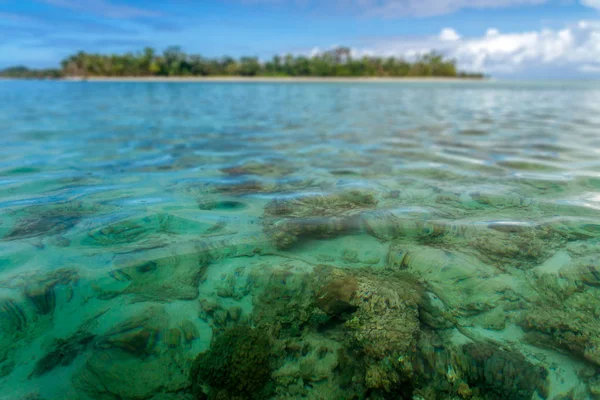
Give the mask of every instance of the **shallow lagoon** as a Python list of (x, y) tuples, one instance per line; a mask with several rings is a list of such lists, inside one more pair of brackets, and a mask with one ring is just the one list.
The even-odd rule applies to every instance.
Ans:
[(285, 83), (121, 83), (1, 81), (0, 86), (0, 346), (0, 399), (9, 399), (537, 399), (588, 399), (600, 395), (600, 85), (592, 83)]

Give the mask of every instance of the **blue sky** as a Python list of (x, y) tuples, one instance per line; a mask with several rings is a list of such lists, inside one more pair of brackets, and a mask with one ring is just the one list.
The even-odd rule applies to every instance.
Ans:
[(185, 51), (209, 56), (232, 55), (254, 55), (264, 58), (286, 52), (307, 54), (337, 45), (349, 45), (356, 54), (396, 55), (409, 58), (421, 52), (438, 49), (457, 60), (462, 67), (503, 75), (520, 75), (537, 74), (560, 70), (575, 75), (589, 76), (600, 73), (600, 0), (169, 0), (0, 0), (0, 67), (18, 64), (40, 67), (56, 66), (62, 58), (80, 49), (92, 52), (121, 52), (138, 50), (146, 46), (162, 49), (170, 45), (181, 45)]

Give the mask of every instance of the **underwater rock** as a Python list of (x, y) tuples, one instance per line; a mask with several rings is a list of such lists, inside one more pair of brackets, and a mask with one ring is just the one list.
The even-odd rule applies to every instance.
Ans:
[(515, 192), (504, 193), (488, 192), (478, 191), (470, 193), (470, 198), (475, 202), (483, 206), (503, 209), (518, 208), (524, 208), (529, 209), (534, 201), (530, 198), (525, 197)]
[(182, 333), (183, 334), (183, 338), (186, 344), (189, 344), (200, 337), (197, 328), (193, 323), (188, 320), (184, 320), (179, 322), (178, 326)]
[[(73, 376), (72, 381), (74, 386), (83, 398), (136, 400), (147, 399), (160, 393), (175, 393), (189, 387), (189, 373), (192, 361), (185, 343), (187, 333), (182, 329), (183, 325), (187, 331), (196, 330), (181, 324), (170, 323), (172, 317), (160, 306), (152, 305), (137, 310), (141, 311), (118, 323), (95, 339), (93, 350), (85, 363)], [(107, 321), (113, 321), (108, 316)]]
[(46, 283), (44, 284), (30, 285), (25, 288), (24, 293), (27, 299), (33, 304), (40, 315), (44, 315), (52, 313), (56, 305), (56, 297), (54, 289), (56, 283)]
[(240, 319), (242, 315), (242, 308), (240, 307), (231, 307), (227, 312), (230, 319), (234, 322), (238, 322)]
[(181, 341), (182, 334), (180, 330), (175, 328), (171, 328), (166, 332), (164, 342), (165, 340), (165, 342), (169, 348), (177, 348), (181, 345), (182, 339)]
[[(411, 359), (414, 355), (420, 328), (418, 308), (422, 295), (422, 290), (418, 282), (410, 274), (374, 274), (368, 271), (363, 271), (355, 275), (358, 287), (350, 303), (357, 310), (344, 324), (355, 347), (359, 349), (367, 366), (365, 378), (367, 387), (374, 389), (389, 391), (412, 375)], [(340, 271), (329, 274), (335, 277)]]
[(590, 394), (594, 396), (594, 398), (600, 398), (600, 376), (596, 375), (589, 380), (588, 385)]
[(194, 253), (185, 255), (164, 256), (164, 252), (161, 258), (135, 263), (133, 265), (113, 270), (108, 274), (114, 280), (128, 284), (119, 290), (107, 289), (95, 286), (96, 290), (101, 291), (100, 298), (109, 298), (119, 295), (130, 294), (141, 300), (190, 300), (198, 297), (198, 286), (207, 266), (205, 259), (200, 255)]
[(8, 375), (12, 372), (15, 367), (16, 364), (14, 360), (10, 360), (4, 359), (0, 361), (0, 378), (4, 377)]
[(389, 209), (366, 211), (361, 214), (360, 222), (362, 229), (382, 242), (387, 242), (400, 237), (407, 238), (415, 238), (436, 237), (444, 234), (447, 228), (447, 224), (442, 222), (435, 221), (431, 221), (432, 213), (425, 209), (419, 208), (401, 208), (399, 209)]
[(418, 355), (414, 358), (413, 365), (415, 376), (413, 383), (422, 391), (430, 391), (434, 393), (430, 398), (449, 398), (453, 395), (457, 395), (461, 398), (477, 398), (493, 400), (531, 400), (535, 393), (546, 399), (549, 389), (548, 372), (545, 367), (531, 363), (520, 353), (498, 347), (489, 343), (468, 343), (458, 347), (445, 341), (435, 333), (423, 331), (418, 347)]
[[(497, 267), (481, 262), (477, 256), (460, 252), (434, 248), (429, 246), (416, 246), (407, 244), (402, 248), (408, 253), (402, 260), (403, 271), (417, 277), (422, 283), (427, 292), (432, 293), (437, 300), (426, 310), (437, 320), (439, 316), (454, 322), (458, 318), (471, 318), (493, 310), (498, 307), (510, 307), (514, 309), (527, 308), (529, 299), (525, 295), (533, 297), (537, 295), (526, 280), (518, 280), (503, 272)], [(516, 313), (509, 314), (514, 318)], [(473, 291), (474, 286), (479, 289)]]
[(506, 229), (499, 229), (504, 225), (492, 224), (486, 229), (479, 229), (477, 235), (469, 235), (468, 242), (469, 247), (478, 250), (480, 259), (495, 264), (514, 266), (522, 268), (530, 268), (538, 264), (551, 257), (555, 250), (562, 241), (559, 236), (553, 236), (551, 231), (542, 229), (518, 227), (518, 229), (512, 224), (505, 225)]
[(331, 238), (360, 229), (360, 212), (374, 208), (378, 203), (373, 193), (354, 190), (344, 192), (325, 195), (314, 195), (295, 198), (274, 199), (265, 206), (263, 224), (264, 231), (278, 248), (288, 248), (303, 238)]
[(253, 175), (271, 177), (283, 177), (293, 172), (293, 167), (288, 163), (281, 162), (279, 163), (250, 161), (237, 166), (224, 168), (220, 170), (222, 172), (230, 176), (236, 176)]
[(577, 262), (570, 268), (561, 271), (560, 275), (565, 278), (579, 282), (592, 287), (600, 288), (600, 256), (598, 255), (579, 258)]
[(329, 282), (321, 287), (317, 293), (317, 304), (323, 311), (332, 316), (338, 316), (345, 312), (353, 312), (357, 310), (351, 303), (358, 290), (358, 284), (356, 278), (352, 276), (346, 276), (338, 279), (333, 279)]
[[(364, 397), (367, 392), (383, 394), (405, 390), (401, 384), (411, 378), (411, 363), (419, 331), (418, 306), (421, 296), (421, 287), (410, 274), (375, 273), (363, 268), (342, 269), (331, 266), (322, 265), (314, 267), (314, 271), (287, 266), (281, 266), (262, 271), (253, 280), (260, 289), (253, 296), (254, 312), (251, 317), (256, 325), (268, 329), (272, 336), (279, 354), (285, 354), (285, 360), (276, 372), (277, 390), (283, 393), (294, 393), (298, 396), (307, 390), (297, 386), (299, 381), (319, 385), (319, 393), (324, 390), (335, 398), (351, 398), (356, 394)], [(321, 341), (325, 348), (321, 353), (331, 365), (338, 365), (341, 371), (324, 368), (321, 374), (313, 375), (301, 372), (315, 364), (311, 344)], [(334, 342), (337, 346), (325, 345)]]
[(377, 205), (377, 201), (373, 193), (356, 190), (352, 190), (344, 192), (330, 194), (328, 195), (315, 195), (286, 199), (276, 199), (268, 203), (265, 207), (265, 214), (271, 216), (300, 217), (306, 217), (315, 215), (322, 216), (330, 216), (341, 215), (348, 211), (371, 208)]
[(183, 392), (179, 392), (177, 393), (161, 393), (156, 395), (149, 399), (152, 400), (200, 400), (191, 394)]
[(163, 212), (155, 212), (133, 218), (129, 218), (117, 220), (106, 223), (89, 231), (87, 237), (82, 240), (81, 244), (88, 246), (107, 247), (118, 247), (118, 252), (122, 254), (127, 253), (138, 253), (142, 250), (160, 249), (167, 246), (171, 243), (170, 234), (185, 234), (192, 232), (200, 235), (206, 233), (210, 229), (211, 224), (198, 221), (193, 218), (188, 218), (175, 214)]
[(351, 381), (354, 371), (348, 371), (341, 354), (345, 353), (342, 340), (327, 337), (317, 333), (310, 333), (298, 338), (292, 338), (279, 341), (274, 344), (273, 353), (278, 355), (282, 358), (272, 376), (275, 386), (275, 399), (310, 398), (319, 397), (325, 399), (352, 399), (355, 393)]
[(78, 281), (78, 275), (76, 271), (72, 269), (62, 268), (52, 272), (41, 276), (21, 277), (25, 284), (23, 291), (25, 297), (34, 307), (38, 315), (48, 315), (52, 314), (56, 306), (56, 297), (55, 288), (59, 285), (69, 285)]
[(289, 265), (283, 265), (275, 268), (258, 268), (251, 271), (248, 276), (249, 284), (249, 289), (253, 294), (253, 311), (251, 318), (255, 325), (261, 327), (270, 327), (271, 335), (277, 338), (281, 337), (298, 336), (302, 330), (311, 325), (329, 320), (329, 316), (317, 308), (314, 303), (316, 286), (312, 284), (312, 274), (308, 271)]
[(94, 335), (86, 333), (80, 333), (65, 339), (55, 339), (52, 344), (50, 351), (38, 360), (30, 376), (30, 377), (38, 377), (50, 371), (59, 366), (69, 366), (77, 356), (84, 351), (88, 344), (94, 339)]
[(74, 227), (80, 221), (80, 217), (74, 216), (41, 215), (37, 216), (26, 217), (18, 219), (14, 227), (8, 234), (4, 236), (3, 240), (9, 241), (25, 239), (41, 236), (59, 235), (64, 233)]
[(227, 184), (223, 184), (219, 186), (219, 190), (221, 193), (235, 195), (241, 195), (270, 192), (276, 189), (274, 185), (269, 185), (265, 183), (257, 180), (247, 179), (233, 181)]
[(476, 343), (470, 343), (462, 347), (464, 358), (463, 364), (459, 366), (465, 381), (472, 387), (477, 387), (490, 398), (517, 400), (530, 400), (536, 391), (544, 398), (548, 396), (547, 380), (548, 372), (544, 367), (534, 365), (526, 360), (521, 354), (500, 349), (488, 344)]
[(238, 326), (227, 330), (215, 339), (209, 351), (199, 355), (194, 362), (191, 373), (191, 378), (194, 392), (200, 394), (204, 384), (210, 388), (209, 399), (223, 399), (227, 398), (250, 399), (266, 399), (266, 386), (271, 376), (270, 355), (271, 346), (269, 338), (263, 331), (243, 326)]
[(117, 349), (95, 351), (85, 364), (83, 368), (74, 375), (72, 381), (74, 386), (80, 394), (84, 394), (91, 399), (111, 399), (134, 400), (148, 399), (161, 392), (170, 392), (175, 393), (189, 386), (188, 377), (186, 373), (190, 368), (191, 362), (178, 353), (169, 352), (141, 360), (126, 352)]
[(201, 210), (210, 211), (237, 211), (245, 209), (247, 206), (246, 204), (240, 201), (236, 200), (217, 200), (201, 199), (197, 199), (198, 206)]
[(114, 327), (106, 333), (98, 345), (100, 348), (116, 348), (128, 352), (137, 357), (145, 357), (150, 355), (156, 353), (160, 336), (160, 328), (161, 324), (157, 326), (158, 321), (151, 321), (149, 316), (144, 318), (136, 318), (128, 320)]
[(97, 212), (97, 206), (93, 205), (87, 205), (79, 201), (68, 202), (49, 205), (39, 205), (27, 207), (17, 212), (19, 216), (14, 227), (2, 240), (10, 241), (45, 236), (59, 235), (63, 234), (78, 224), (84, 216)]
[(404, 270), (408, 268), (408, 262), (410, 258), (409, 253), (403, 244), (391, 243), (389, 248), (388, 255), (387, 253), (386, 267), (393, 271), (397, 271)]
[(143, 219), (139, 221), (135, 220), (127, 220), (119, 222), (106, 226), (101, 227), (88, 232), (89, 241), (95, 245), (106, 246), (136, 242), (139, 239), (150, 233), (156, 229), (155, 224), (149, 224), (150, 221), (146, 221), (145, 225)]
[(5, 321), (0, 326), (2, 326), (4, 332), (12, 331), (23, 332), (28, 324), (28, 318), (26, 313), (21, 304), (12, 299), (2, 299), (0, 302), (0, 321)]
[(579, 312), (574, 309), (563, 310), (556, 308), (547, 310), (535, 308), (518, 322), (528, 332), (525, 338), (529, 343), (542, 347), (557, 348), (565, 350), (595, 365), (600, 366), (600, 338), (598, 334), (600, 327), (597, 315)]

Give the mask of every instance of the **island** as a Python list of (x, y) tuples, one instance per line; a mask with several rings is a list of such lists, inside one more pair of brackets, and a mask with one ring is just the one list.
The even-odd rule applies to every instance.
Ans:
[(199, 79), (253, 79), (274, 80), (280, 78), (295, 78), (311, 80), (322, 78), (340, 78), (346, 80), (354, 78), (408, 78), (483, 79), (486, 75), (476, 72), (458, 71), (455, 60), (445, 58), (442, 54), (435, 52), (425, 54), (412, 61), (394, 57), (380, 57), (370, 56), (354, 57), (349, 47), (340, 47), (311, 56), (295, 55), (275, 56), (267, 61), (262, 61), (257, 57), (242, 57), (237, 59), (232, 57), (208, 58), (194, 54), (186, 54), (179, 46), (170, 46), (160, 54), (150, 47), (141, 51), (118, 54), (100, 54), (81, 51), (64, 59), (59, 68), (45, 69), (33, 69), (22, 66), (11, 67), (0, 71), (0, 77), (7, 78), (38, 79), (122, 79), (155, 80), (178, 79), (188, 80)]

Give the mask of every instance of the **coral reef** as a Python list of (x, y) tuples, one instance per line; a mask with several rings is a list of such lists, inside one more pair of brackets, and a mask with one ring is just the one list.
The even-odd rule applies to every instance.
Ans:
[(338, 316), (346, 313), (344, 326), (351, 346), (360, 352), (362, 360), (366, 368), (365, 383), (369, 389), (381, 389), (388, 392), (412, 375), (411, 361), (413, 357), (420, 328), (418, 317), (418, 307), (421, 296), (421, 290), (417, 281), (408, 274), (375, 274), (367, 270), (350, 271), (328, 267), (319, 267), (315, 272), (317, 280), (324, 283), (318, 291), (317, 300), (318, 306), (330, 315)]
[(573, 316), (573, 310), (562, 310), (558, 308), (547, 309), (535, 308), (530, 312), (525, 314), (520, 322), (521, 326), (527, 331), (526, 340), (531, 343), (538, 346), (563, 349), (595, 365), (600, 367), (600, 339), (598, 335), (600, 324), (596, 315), (585, 314), (580, 312)]
[(413, 365), (415, 376), (414, 383), (418, 386), (417, 393), (430, 393), (424, 398), (448, 398), (453, 395), (459, 398), (473, 398), (495, 400), (508, 399), (531, 400), (535, 393), (543, 398), (548, 397), (548, 370), (527, 360), (522, 354), (485, 342), (471, 342), (460, 346), (450, 343), (434, 332), (423, 331), (418, 346), (418, 356), (414, 358)]
[(521, 354), (503, 350), (485, 343), (471, 343), (464, 345), (461, 349), (464, 356), (462, 363), (459, 367), (466, 382), (472, 387), (476, 387), (489, 398), (524, 400), (530, 400), (536, 391), (546, 399), (548, 392), (546, 387), (548, 371), (543, 367), (534, 365), (527, 361)]
[(372, 193), (356, 190), (351, 190), (339, 193), (326, 195), (313, 195), (294, 198), (274, 199), (265, 206), (263, 224), (264, 230), (278, 248), (282, 249), (290, 247), (303, 238), (328, 238), (360, 230), (360, 212), (374, 208), (377, 204), (377, 200)]
[(239, 326), (227, 330), (216, 338), (208, 352), (200, 354), (196, 359), (192, 368), (191, 375), (194, 392), (201, 393), (203, 384), (209, 387), (209, 399), (262, 399), (266, 397), (266, 386), (271, 376), (270, 355), (271, 348), (269, 338), (264, 332), (245, 326)]

